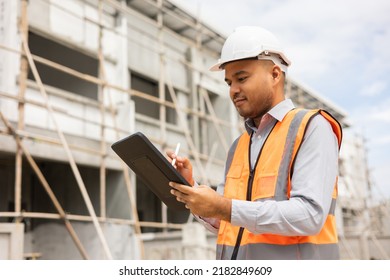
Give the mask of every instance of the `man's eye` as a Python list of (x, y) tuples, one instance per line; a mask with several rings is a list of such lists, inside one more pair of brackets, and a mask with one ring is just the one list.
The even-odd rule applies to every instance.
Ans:
[(244, 81), (248, 78), (246, 77), (241, 77), (237, 79), (239, 80), (237, 81), (242, 82)]

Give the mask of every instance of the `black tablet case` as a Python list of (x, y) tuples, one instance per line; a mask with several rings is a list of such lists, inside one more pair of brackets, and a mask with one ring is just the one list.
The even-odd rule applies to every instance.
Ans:
[(177, 201), (175, 196), (170, 193), (171, 187), (168, 185), (170, 181), (177, 182), (186, 185), (190, 185), (176, 170), (171, 164), (149, 140), (145, 135), (140, 132), (137, 132), (112, 144), (111, 147), (115, 152), (134, 172), (157, 197), (170, 208), (176, 210), (187, 210), (183, 203)]

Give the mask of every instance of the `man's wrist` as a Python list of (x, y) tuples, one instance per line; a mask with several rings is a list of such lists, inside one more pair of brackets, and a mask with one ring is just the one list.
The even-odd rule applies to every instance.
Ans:
[(220, 219), (223, 220), (230, 222), (231, 221), (231, 217), (232, 201), (231, 199), (221, 196), (219, 202), (218, 208), (218, 212), (216, 216)]

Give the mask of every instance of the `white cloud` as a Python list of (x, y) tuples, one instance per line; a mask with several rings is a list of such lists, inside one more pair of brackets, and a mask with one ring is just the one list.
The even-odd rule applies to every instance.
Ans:
[(364, 87), (362, 89), (360, 93), (361, 96), (368, 96), (366, 97), (378, 96), (380, 95), (386, 90), (387, 86), (387, 82), (385, 81), (376, 81), (371, 84)]
[(390, 108), (387, 109), (382, 111), (371, 112), (373, 113), (369, 116), (369, 119), (376, 121), (378, 121), (390, 123)]
[(367, 55), (369, 57), (365, 75), (368, 77), (374, 77), (381, 74), (387, 78), (388, 72), (390, 69), (390, 51), (389, 53), (390, 45), (390, 27), (389, 29), (390, 23), (388, 22), (383, 23), (388, 25), (382, 29), (378, 28), (369, 38), (371, 39), (369, 43), (370, 49), (363, 55)]
[[(375, 144), (384, 145), (389, 145), (390, 143), (390, 135), (386, 135), (381, 137), (377, 139), (376, 138)], [(390, 168), (389, 169), (390, 171)]]
[[(378, 123), (375, 125), (382, 126), (384, 121), (384, 123), (390, 123), (390, 98), (386, 98), (388, 99), (383, 99), (378, 102), (375, 106), (367, 106), (365, 110), (361, 112), (366, 112), (365, 117), (367, 121), (368, 122), (373, 123), (373, 121), (377, 122)], [(381, 131), (387, 133), (390, 129), (390, 127), (384, 127)]]
[[(363, 128), (365, 133), (369, 134), (369, 136), (376, 136), (376, 138), (382, 137), (384, 133), (388, 133), (390, 130), (389, 122), (390, 124), (390, 99), (388, 96), (387, 99), (382, 98), (378, 100), (375, 104), (361, 104), (349, 111), (356, 128)], [(371, 134), (375, 132), (375, 135)]]

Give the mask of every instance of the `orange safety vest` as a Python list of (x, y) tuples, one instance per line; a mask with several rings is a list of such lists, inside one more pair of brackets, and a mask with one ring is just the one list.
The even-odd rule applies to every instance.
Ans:
[[(282, 122), (277, 122), (267, 138), (260, 152), (255, 168), (251, 171), (248, 152), (251, 144), (251, 136), (247, 133), (243, 133), (240, 137), (230, 166), (227, 173), (224, 191), (224, 196), (233, 199), (253, 201), (272, 200), (280, 201), (289, 199), (291, 190), (291, 180), (294, 162), (304, 137), (306, 129), (311, 119), (318, 114), (322, 115), (331, 125), (334, 132), (338, 139), (338, 143), (340, 148), (342, 136), (341, 126), (330, 114), (322, 110), (314, 110), (294, 109), (287, 113)], [(242, 227), (234, 226), (226, 221), (221, 221), (217, 241), (217, 259), (339, 259), (338, 242), (334, 212), (337, 195), (337, 177), (335, 183), (331, 207), (324, 225), (320, 232), (313, 236), (286, 236), (274, 234), (255, 234)]]

